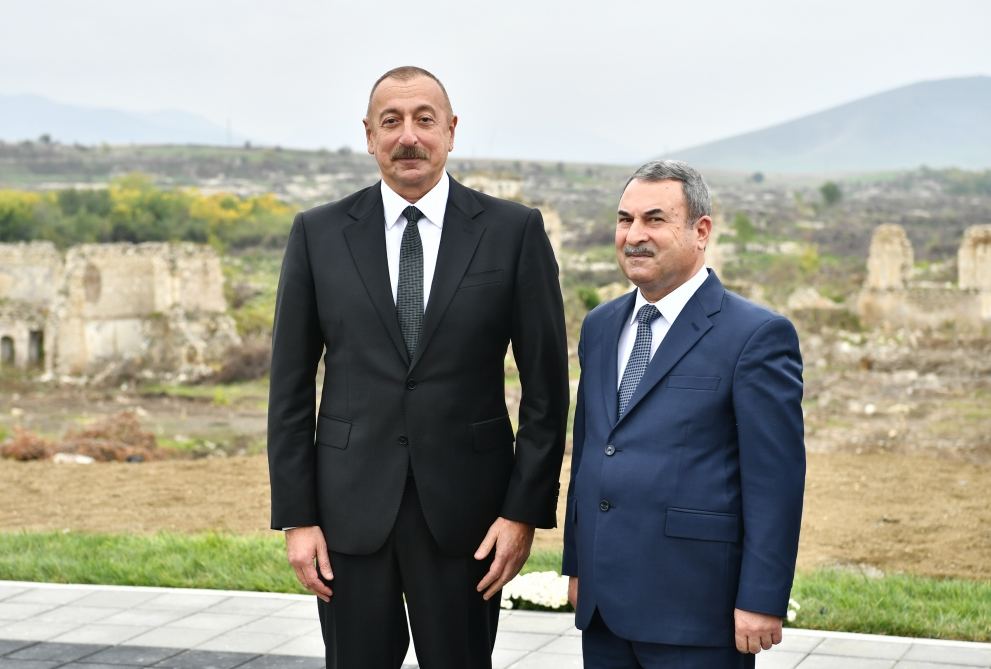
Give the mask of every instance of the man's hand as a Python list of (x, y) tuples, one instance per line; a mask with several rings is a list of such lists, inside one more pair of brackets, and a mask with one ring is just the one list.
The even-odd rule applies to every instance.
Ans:
[(528, 524), (499, 517), (490, 527), (485, 537), (473, 556), (477, 560), (483, 560), (495, 547), (495, 555), (489, 570), (477, 586), (476, 590), (483, 593), (483, 599), (488, 600), (494, 595), (519, 572), (529, 555), (534, 535), (534, 527)]
[(780, 617), (738, 609), (734, 609), (736, 649), (741, 653), (749, 653), (756, 654), (763, 650), (771, 649), (772, 645), (780, 643), (782, 639), (782, 621)]
[(330, 563), (329, 554), (322, 531), (318, 526), (304, 526), (291, 529), (285, 531), (287, 554), (288, 560), (295, 572), (300, 583), (324, 602), (328, 602), (333, 594), (332, 590), (320, 580), (315, 563), (319, 568), (319, 573), (326, 581), (334, 578)]
[(568, 600), (572, 607), (577, 610), (578, 590), (578, 577), (574, 576), (569, 576), (568, 589)]

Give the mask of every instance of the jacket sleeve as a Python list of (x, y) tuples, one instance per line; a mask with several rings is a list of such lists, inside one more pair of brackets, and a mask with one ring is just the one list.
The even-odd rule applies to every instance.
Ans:
[(316, 373), (323, 347), (323, 342), (317, 311), (303, 216), (298, 213), (292, 225), (282, 266), (277, 294), (273, 328), (267, 440), (272, 507), (271, 526), (275, 529), (318, 524), (315, 482), (315, 445)]
[(567, 364), (567, 343), (562, 299), (557, 272), (557, 265), (538, 210), (530, 211), (525, 224), (516, 271), (511, 336), (514, 355), (519, 370), (522, 389), (514, 466), (504, 500), (501, 515), (506, 518), (528, 523), (541, 528), (555, 528), (560, 469), (562, 462), (570, 391)]
[(738, 431), (744, 533), (740, 577), (736, 600), (736, 608), (784, 617), (793, 580), (799, 539), (806, 469), (803, 418), (801, 403), (803, 391), (802, 364), (797, 333), (788, 319), (779, 317), (762, 324), (752, 335), (742, 351), (733, 376), (733, 399)]

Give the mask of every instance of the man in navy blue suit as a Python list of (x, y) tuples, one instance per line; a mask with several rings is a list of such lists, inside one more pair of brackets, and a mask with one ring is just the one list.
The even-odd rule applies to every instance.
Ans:
[(629, 181), (619, 203), (615, 241), (619, 265), (637, 290), (594, 309), (583, 323), (579, 352), (582, 367), (574, 427), (573, 458), (566, 519), (563, 573), (570, 576), (569, 597), (576, 609), (576, 626), (583, 630), (583, 653), (587, 669), (716, 669), (754, 666), (754, 655), (780, 641), (794, 572), (804, 491), (805, 461), (802, 409), (802, 363), (796, 330), (785, 318), (727, 291), (703, 261), (712, 226), (710, 195), (700, 173), (681, 161), (656, 161), (642, 166)]

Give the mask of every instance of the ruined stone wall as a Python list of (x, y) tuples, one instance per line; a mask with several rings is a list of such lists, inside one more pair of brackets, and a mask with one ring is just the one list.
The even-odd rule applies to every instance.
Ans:
[(868, 276), (863, 289), (857, 299), (858, 316), (865, 324), (887, 327), (921, 329), (951, 326), (964, 330), (980, 329), (991, 323), (991, 226), (974, 226), (967, 231), (958, 253), (959, 286), (911, 282), (913, 250), (903, 229), (896, 225), (882, 225), (874, 232), (868, 260)]
[(965, 231), (964, 238), (958, 253), (959, 285), (961, 289), (985, 291), (991, 291), (991, 225), (976, 225), (969, 228)]
[(460, 181), (467, 187), (498, 198), (516, 200), (520, 200), (522, 193), (522, 180), (513, 178), (497, 178), (480, 174), (474, 174), (464, 178)]
[(0, 367), (11, 366), (21, 368), (35, 366), (41, 364), (45, 338), (45, 314), (43, 310), (23, 302), (5, 302), (0, 305)]
[(903, 228), (899, 225), (888, 224), (877, 227), (872, 237), (867, 265), (868, 273), (866, 288), (878, 290), (898, 290), (906, 287), (910, 279), (914, 261), (914, 253), (910, 242)]
[(52, 242), (30, 242), (26, 243), (0, 244), (0, 300), (15, 301), (44, 306), (49, 305), (53, 299), (61, 278), (62, 258)]
[(150, 370), (169, 370), (181, 375), (196, 376), (207, 372), (210, 362), (219, 360), (225, 350), (240, 342), (233, 322), (226, 314), (222, 273), (219, 259), (211, 248), (190, 244), (147, 243), (143, 244), (84, 245), (71, 249), (66, 256), (65, 280), (56, 300), (53, 317), (57, 354), (53, 370), (59, 374), (93, 374), (109, 362), (130, 359)]

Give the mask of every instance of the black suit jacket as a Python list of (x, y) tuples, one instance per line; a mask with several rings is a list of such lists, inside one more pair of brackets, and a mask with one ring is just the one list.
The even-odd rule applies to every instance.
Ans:
[[(384, 215), (379, 184), (296, 216), (282, 266), (275, 313), (268, 432), (273, 528), (320, 524), (332, 551), (354, 554), (370, 554), (384, 543), (394, 523), (410, 466), (414, 475), (423, 511), (431, 532), (445, 553), (467, 555), (474, 551), (497, 516), (553, 528), (568, 404), (567, 346), (557, 268), (539, 211), (469, 190), (452, 179), (436, 267), (417, 351), (410, 362), (403, 345), (390, 286), (385, 247)], [(511, 341), (523, 388), (516, 442), (504, 398), (504, 358)], [(317, 414), (315, 379), (320, 357), (324, 350), (325, 376)]]

